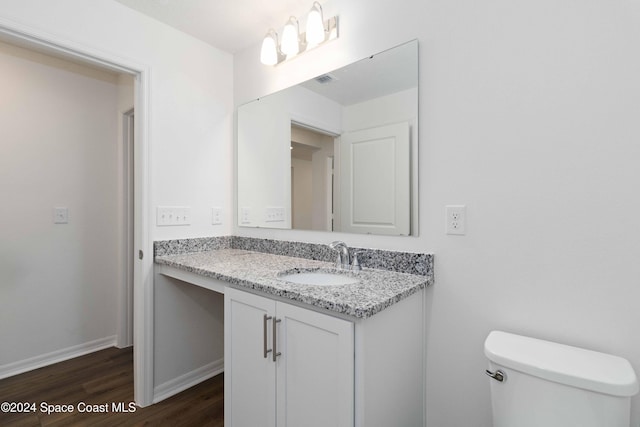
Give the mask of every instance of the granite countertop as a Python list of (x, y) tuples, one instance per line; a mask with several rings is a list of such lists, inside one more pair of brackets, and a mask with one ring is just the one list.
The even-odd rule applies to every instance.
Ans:
[[(425, 276), (366, 268), (356, 272), (352, 272), (336, 269), (334, 263), (237, 249), (220, 249), (175, 255), (155, 256), (156, 264), (164, 265), (212, 278), (228, 282), (236, 287), (254, 290), (264, 294), (277, 296), (356, 318), (368, 318), (426, 287), (430, 280)], [(293, 270), (312, 271), (318, 269), (344, 274), (357, 278), (358, 282), (354, 284), (326, 286), (296, 284), (284, 281), (278, 277), (280, 273)]]

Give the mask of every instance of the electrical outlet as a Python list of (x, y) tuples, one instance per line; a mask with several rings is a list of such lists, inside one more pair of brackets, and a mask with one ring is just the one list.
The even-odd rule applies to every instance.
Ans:
[(466, 235), (466, 205), (447, 205), (446, 208), (446, 234), (455, 235)]

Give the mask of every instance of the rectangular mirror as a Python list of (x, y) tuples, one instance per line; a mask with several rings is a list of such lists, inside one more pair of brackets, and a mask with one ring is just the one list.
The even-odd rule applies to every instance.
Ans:
[(417, 199), (418, 103), (418, 44), (415, 40), (249, 103), (237, 108), (237, 180), (238, 226), (393, 235), (418, 235)]

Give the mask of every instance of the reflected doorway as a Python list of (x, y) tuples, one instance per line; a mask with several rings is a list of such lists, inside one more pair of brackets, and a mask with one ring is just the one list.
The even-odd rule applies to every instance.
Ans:
[(291, 128), (291, 208), (292, 229), (332, 231), (334, 219), (334, 190), (335, 150), (336, 136), (292, 121)]

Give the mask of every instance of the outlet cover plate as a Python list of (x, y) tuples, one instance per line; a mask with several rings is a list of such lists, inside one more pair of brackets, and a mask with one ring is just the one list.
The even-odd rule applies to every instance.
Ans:
[(466, 205), (447, 205), (445, 210), (446, 220), (446, 234), (453, 235), (466, 235)]

